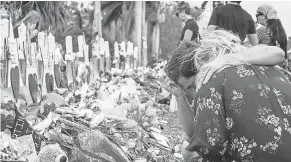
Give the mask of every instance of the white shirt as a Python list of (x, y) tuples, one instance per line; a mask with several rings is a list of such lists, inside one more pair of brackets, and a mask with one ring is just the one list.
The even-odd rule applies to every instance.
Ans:
[(204, 33), (207, 28), (211, 15), (211, 13), (206, 11), (203, 11), (201, 15), (197, 18), (197, 23), (199, 27), (199, 33), (200, 35), (204, 35)]

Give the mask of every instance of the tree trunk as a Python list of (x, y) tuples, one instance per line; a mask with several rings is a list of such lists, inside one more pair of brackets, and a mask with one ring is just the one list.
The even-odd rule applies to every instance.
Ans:
[(127, 20), (129, 15), (128, 14), (127, 7), (126, 6), (126, 2), (123, 2), (122, 7), (122, 14), (123, 18), (122, 27), (122, 40), (126, 42), (127, 41), (126, 30), (126, 25), (127, 21), (125, 20)]
[(116, 21), (116, 34), (115, 41), (116, 39), (117, 43), (120, 43), (121, 42), (123, 38), (121, 37), (123, 37), (122, 28), (122, 22), (121, 18), (118, 18)]
[(95, 5), (94, 12), (94, 20), (95, 24), (94, 27), (95, 25), (97, 32), (98, 30), (98, 35), (101, 39), (102, 35), (102, 27), (101, 12), (101, 2), (99, 1), (95, 1), (94, 4)]
[(160, 27), (158, 23), (157, 23), (154, 25), (152, 41), (153, 42), (152, 47), (152, 54), (156, 54), (156, 55), (159, 59), (159, 52), (160, 36)]
[(144, 38), (142, 44), (143, 42), (143, 48), (142, 52), (143, 60), (143, 66), (146, 66), (148, 61), (147, 48), (147, 28), (146, 13), (146, 2), (144, 1), (142, 1), (142, 37)]
[(139, 47), (138, 48), (138, 66), (142, 66), (142, 60), (141, 55), (142, 43), (141, 39), (142, 35), (142, 2), (140, 1), (136, 1), (135, 4), (135, 24), (136, 34), (136, 38), (137, 42), (135, 43), (135, 46)]
[[(158, 21), (155, 23), (153, 31), (153, 38), (152, 42), (153, 40), (152, 49), (152, 54), (155, 54), (159, 59), (160, 40), (160, 29), (159, 22), (160, 24), (159, 20), (160, 22), (159, 18)], [(159, 9), (158, 7), (157, 12), (158, 18), (160, 14), (160, 7)]]

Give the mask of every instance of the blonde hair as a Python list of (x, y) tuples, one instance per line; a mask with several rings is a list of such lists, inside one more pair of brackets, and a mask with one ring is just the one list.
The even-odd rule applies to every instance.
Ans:
[(181, 75), (182, 76), (188, 78), (198, 73), (200, 68), (204, 65), (218, 57), (219, 55), (223, 55), (237, 52), (245, 48), (245, 47), (240, 44), (241, 43), (240, 38), (231, 32), (223, 30), (217, 30), (207, 33), (199, 43), (195, 42), (182, 42), (179, 46), (174, 52), (171, 58), (165, 68), (165, 71), (169, 78), (175, 81), (177, 81)]
[(200, 67), (209, 62), (213, 60), (220, 55), (223, 55), (237, 52), (245, 48), (245, 47), (240, 44), (241, 43), (240, 38), (231, 32), (223, 30), (216, 30), (206, 34), (205, 35), (201, 41), (201, 45), (200, 46), (197, 50), (195, 55), (193, 56), (196, 64), (197, 64), (196, 67)]

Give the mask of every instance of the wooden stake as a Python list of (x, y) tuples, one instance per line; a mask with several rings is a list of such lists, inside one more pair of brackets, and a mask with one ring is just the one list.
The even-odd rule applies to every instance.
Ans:
[(66, 69), (67, 73), (68, 85), (69, 87), (72, 82), (73, 84), (73, 64), (72, 66), (74, 58), (72, 55), (73, 55), (72, 39), (72, 37), (71, 36), (67, 36), (66, 39), (66, 52), (65, 59), (67, 63)]
[(105, 41), (105, 45), (104, 43), (105, 47), (105, 65), (106, 63), (105, 67), (105, 69), (106, 67), (105, 72), (110, 72), (111, 66), (110, 54), (109, 43), (108, 41)]
[(100, 74), (102, 70), (103, 73), (104, 75), (105, 69), (105, 55), (104, 57), (105, 51), (105, 43), (103, 38), (100, 38), (99, 46), (100, 52), (100, 72), (99, 70)]

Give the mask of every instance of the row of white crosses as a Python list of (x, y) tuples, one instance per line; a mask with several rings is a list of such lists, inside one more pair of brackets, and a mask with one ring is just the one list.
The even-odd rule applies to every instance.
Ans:
[[(67, 62), (67, 75), (69, 84), (73, 82), (74, 75), (73, 71), (74, 69), (73, 65), (73, 60), (75, 60), (75, 57), (84, 58), (85, 65), (89, 66), (92, 72), (90, 79), (96, 80), (99, 76), (100, 71), (105, 72), (109, 72), (111, 69), (109, 42), (104, 40), (105, 39), (98, 36), (96, 36), (93, 41), (92, 48), (92, 58), (89, 62), (88, 49), (88, 45), (86, 45), (85, 38), (83, 34), (78, 37), (78, 43), (79, 51), (76, 53), (73, 52), (72, 39), (71, 35), (66, 37), (66, 54), (65, 59)], [(120, 69), (120, 55), (124, 56), (126, 60), (123, 69), (136, 68), (136, 63), (138, 55), (138, 47), (134, 47), (130, 41), (126, 43), (124, 41), (119, 44), (116, 41), (114, 44), (114, 50), (115, 54), (114, 63), (116, 64), (116, 68)]]
[(128, 69), (131, 68), (136, 69), (137, 67), (137, 61), (136, 63), (138, 56), (138, 47), (134, 47), (133, 45), (134, 44), (129, 41), (126, 43), (123, 41), (119, 44), (116, 42), (114, 43), (114, 47), (116, 63), (118, 63), (120, 62), (116, 60), (119, 60), (120, 55), (123, 55), (125, 58), (125, 65), (124, 69)]
[[(1, 19), (1, 24), (1, 39), (0, 43), (3, 50), (4, 43), (6, 40), (9, 51), (11, 59), (8, 64), (8, 87), (12, 86), (11, 85), (10, 77), (10, 72), (11, 68), (18, 66), (19, 68), (18, 74), (14, 73), (12, 75), (20, 75), (19, 80), (20, 86), (28, 86), (29, 82), (28, 78), (30, 74), (36, 76), (37, 82), (43, 86), (43, 93), (46, 93), (46, 76), (47, 72), (49, 74), (55, 87), (56, 86), (54, 74), (54, 65), (58, 63), (62, 56), (61, 57), (60, 49), (56, 47), (55, 37), (51, 33), (48, 35), (43, 32), (38, 32), (38, 44), (30, 41), (30, 37), (25, 24), (21, 24), (18, 28), (18, 33), (19, 37), (15, 39), (13, 33), (13, 29), (11, 21), (9, 25), (9, 20), (5, 19)], [(3, 32), (9, 30), (10, 27), (10, 35), (6, 34), (9, 32)], [(6, 59), (2, 57), (1, 60)], [(0, 55), (3, 56), (4, 54)]]
[(75, 66), (75, 59), (76, 57), (80, 58), (78, 59), (85, 62), (84, 63), (88, 66), (90, 65), (89, 56), (89, 47), (86, 43), (84, 34), (79, 36), (78, 37), (78, 45), (79, 51), (76, 53), (73, 52), (73, 47), (72, 36), (67, 36), (66, 39), (66, 52), (65, 59), (67, 63), (66, 66), (67, 72), (68, 84), (71, 84), (76, 76), (75, 69), (74, 64)]

